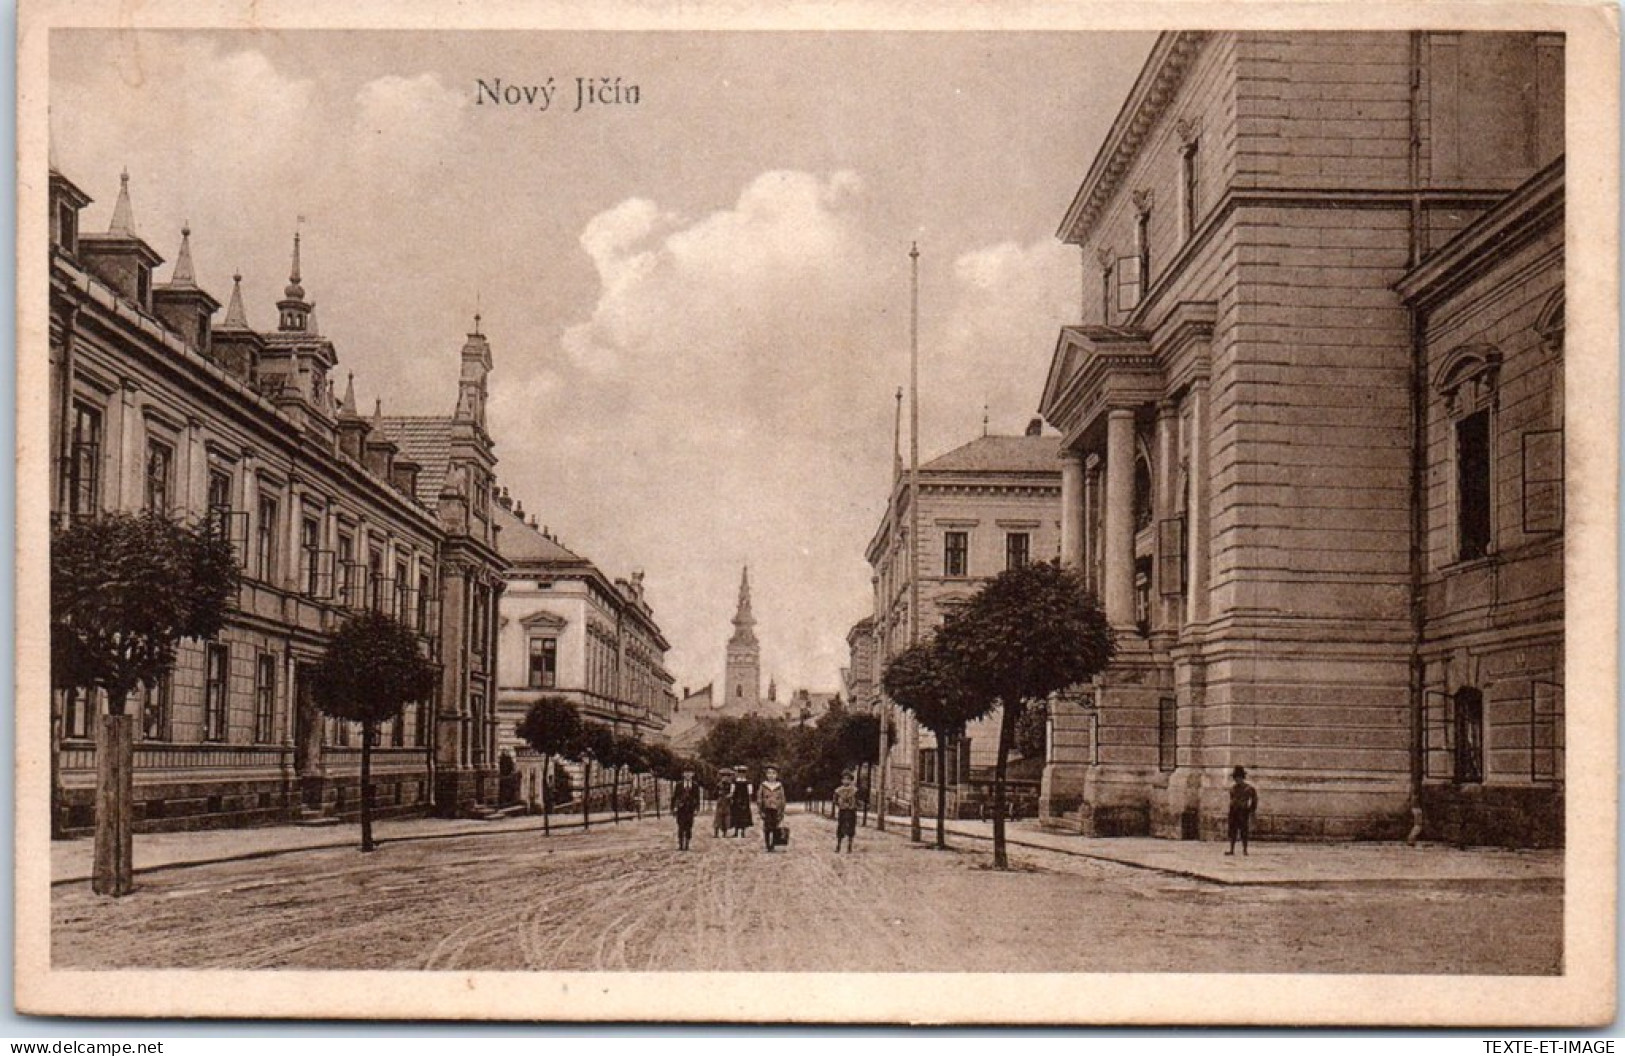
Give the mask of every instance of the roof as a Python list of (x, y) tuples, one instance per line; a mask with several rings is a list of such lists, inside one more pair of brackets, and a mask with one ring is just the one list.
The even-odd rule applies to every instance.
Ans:
[(590, 567), (592, 562), (544, 535), (498, 503), (492, 506), (498, 530), (498, 552), (516, 566), (537, 565), (574, 565)]
[(394, 416), (377, 418), (374, 423), (384, 435), (398, 445), (400, 456), (418, 464), (421, 468), (417, 478), (417, 500), (431, 510), (438, 508), (440, 491), (446, 479), (451, 457), (452, 423), (450, 417), (428, 416)]
[(932, 472), (978, 472), (1059, 473), (1060, 438), (1055, 436), (1000, 436), (990, 435), (978, 438), (923, 465), (920, 470)]

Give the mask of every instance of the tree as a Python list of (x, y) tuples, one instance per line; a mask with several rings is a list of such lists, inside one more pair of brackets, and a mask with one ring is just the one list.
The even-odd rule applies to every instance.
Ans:
[(956, 670), (953, 657), (939, 647), (935, 638), (909, 647), (890, 661), (883, 672), (882, 681), (886, 694), (899, 706), (913, 714), (918, 721), (935, 735), (937, 766), (937, 824), (936, 847), (946, 850), (946, 746), (964, 735), (965, 724), (991, 711), (991, 701), (970, 691)]
[(610, 754), (599, 759), (612, 769), (611, 803), (614, 823), (620, 821), (618, 796), (620, 775), (623, 768), (635, 772), (642, 768), (644, 764), (643, 743), (634, 736), (613, 733), (609, 746)]
[(781, 720), (755, 715), (747, 715), (739, 718), (725, 718), (718, 721), (700, 743), (699, 750), (702, 757), (717, 767), (748, 766), (784, 759), (789, 741), (788, 728)]
[(427, 700), (433, 695), (439, 669), (421, 655), (415, 632), (391, 615), (371, 610), (354, 613), (341, 624), (321, 661), (314, 668), (311, 685), (314, 704), (323, 713), (342, 720), (362, 723), (361, 786), (361, 851), (375, 851), (372, 829), (371, 755), (380, 722), (396, 717), (409, 702)]
[(126, 713), (129, 696), (139, 688), (154, 689), (173, 668), (181, 639), (209, 639), (218, 633), (241, 582), (231, 544), (222, 531), (208, 523), (189, 525), (155, 512), (137, 514), (115, 513), (72, 523), (53, 532), (51, 544), (51, 667), (53, 688), (71, 693), (103, 691), (108, 712), (96, 730), (98, 767), (93, 887), (96, 893), (121, 896), (133, 889), (133, 722)]
[(987, 702), (1003, 705), (994, 783), (994, 863), (996, 868), (1008, 868), (1005, 832), (1007, 762), (1025, 705), (1090, 678), (1105, 668), (1116, 651), (1112, 633), (1104, 616), (1075, 573), (1052, 561), (1004, 571), (984, 586), (938, 631), (937, 644), (968, 691)]
[(579, 753), (583, 727), (580, 715), (575, 706), (564, 697), (553, 695), (539, 698), (516, 727), (516, 734), (543, 758), (543, 778), (542, 783), (544, 834), (550, 834), (550, 815), (553, 801), (552, 790), (553, 781), (549, 777), (555, 758), (573, 756)]
[(588, 720), (583, 722), (583, 728), (577, 747), (578, 756), (583, 766), (583, 830), (590, 829), (590, 812), (592, 787), (591, 772), (594, 760), (604, 763), (613, 758), (615, 752), (614, 735), (609, 727), (595, 721)]
[(672, 750), (664, 744), (648, 744), (643, 746), (644, 757), (649, 773), (654, 777), (654, 809), (656, 817), (660, 817), (660, 784), (661, 780), (674, 781), (680, 780), (683, 764)]
[(1047, 757), (1047, 744), (1049, 709), (1049, 700), (1029, 702), (1017, 723), (1015, 734), (1015, 750), (1024, 759), (1041, 759)]

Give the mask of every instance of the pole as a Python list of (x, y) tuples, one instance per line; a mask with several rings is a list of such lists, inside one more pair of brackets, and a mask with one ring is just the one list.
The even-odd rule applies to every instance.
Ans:
[[(918, 309), (918, 251), (916, 242), (911, 244), (910, 390), (909, 579), (909, 642), (911, 646), (918, 643), (920, 631), (919, 589), (919, 468)], [(916, 751), (911, 761), (910, 804), (911, 842), (921, 841), (921, 826), (918, 802), (919, 775), (918, 770), (918, 741), (917, 737), (911, 739)], [(911, 719), (910, 730), (918, 729)]]

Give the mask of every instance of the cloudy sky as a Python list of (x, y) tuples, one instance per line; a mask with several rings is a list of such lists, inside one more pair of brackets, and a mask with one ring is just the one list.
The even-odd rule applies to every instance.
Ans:
[[(50, 48), (54, 161), (93, 197), (86, 229), (105, 226), (127, 167), (138, 231), (168, 258), (189, 220), (199, 281), (223, 300), (240, 269), (252, 325), (272, 329), (297, 218), (303, 216), (303, 281), (365, 407), (381, 397), (387, 414), (451, 411), (459, 350), (478, 303), (496, 360), (490, 418), (504, 485), (565, 542), (615, 576), (645, 570), (650, 601), (674, 646), (667, 663), (683, 686), (719, 679), (741, 565), (750, 563), (765, 669), (784, 688), (836, 689), (846, 630), (871, 608), (865, 548), (887, 501), (896, 389), (908, 379), (908, 244), (921, 246), (921, 453), (927, 458), (980, 435), (985, 404), (993, 432), (1018, 433), (1034, 413), (1058, 327), (1078, 317), (1081, 265), (1053, 232), (1153, 41), (1149, 34), (932, 33), (118, 32), (55, 30)], [(576, 105), (578, 76), (637, 88), (638, 103)], [(492, 104), (480, 84), (552, 89), (551, 106)]]

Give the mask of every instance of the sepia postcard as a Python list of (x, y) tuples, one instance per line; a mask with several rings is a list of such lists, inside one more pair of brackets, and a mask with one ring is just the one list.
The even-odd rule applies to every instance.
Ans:
[(1597, 1026), (1616, 1015), (1619, 13), (1603, 4), (662, 3), (24, 2), (18, 35), (16, 1010), (35, 1016), (796, 1023)]

